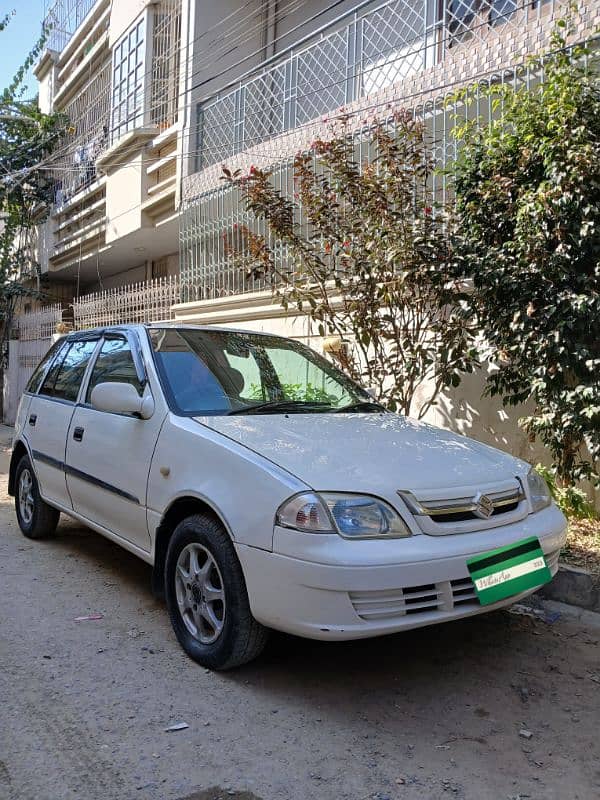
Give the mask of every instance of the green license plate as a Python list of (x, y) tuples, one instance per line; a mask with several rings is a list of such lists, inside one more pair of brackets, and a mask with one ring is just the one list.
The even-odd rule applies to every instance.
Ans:
[(491, 604), (550, 581), (552, 577), (537, 537), (530, 537), (510, 545), (483, 553), (467, 560), (467, 565), (478, 597), (482, 605)]

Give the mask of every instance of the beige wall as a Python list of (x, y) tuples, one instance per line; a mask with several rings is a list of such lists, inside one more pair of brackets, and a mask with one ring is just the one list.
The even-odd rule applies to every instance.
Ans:
[(128, 156), (124, 155), (119, 157), (119, 166), (110, 170), (107, 176), (106, 189), (106, 216), (107, 220), (106, 237), (107, 244), (115, 241), (143, 227), (145, 223), (144, 216), (141, 206), (142, 199), (145, 199), (147, 179), (143, 152), (139, 150)]

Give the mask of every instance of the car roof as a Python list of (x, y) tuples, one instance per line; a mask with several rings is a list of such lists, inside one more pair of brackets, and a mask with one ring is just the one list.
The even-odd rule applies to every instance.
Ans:
[(267, 332), (253, 331), (231, 327), (227, 327), (204, 325), (199, 325), (191, 323), (183, 323), (171, 321), (153, 323), (135, 324), (131, 323), (105, 326), (75, 331), (71, 331), (65, 338), (74, 339), (80, 339), (95, 338), (110, 333), (125, 333), (129, 331), (139, 331), (151, 329), (163, 329), (186, 330), (232, 333), (260, 335), (281, 338), (287, 338), (276, 334)]

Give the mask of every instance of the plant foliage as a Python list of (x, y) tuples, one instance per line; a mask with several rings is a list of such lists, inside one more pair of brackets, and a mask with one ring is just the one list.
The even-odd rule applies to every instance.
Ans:
[(258, 219), (266, 220), (267, 235), (261, 235), (247, 226), (231, 233), (231, 259), (251, 276), (267, 276), (284, 308), (308, 314), (321, 335), (339, 336), (345, 345), (336, 352), (337, 361), (358, 381), (374, 389), (378, 398), (392, 409), (422, 416), (434, 405), (443, 386), (457, 386), (464, 372), (474, 370), (473, 325), (457, 310), (464, 297), (460, 282), (451, 277), (451, 258), (442, 211), (435, 207), (430, 189), (433, 165), (422, 125), (409, 114), (397, 114), (393, 126), (376, 125), (368, 131), (360, 150), (372, 154), (370, 160), (360, 163), (357, 139), (348, 133), (345, 123), (326, 140), (315, 141), (308, 152), (297, 153), (294, 163), (294, 194), (289, 196), (275, 189), (270, 171), (252, 168), (247, 176), (225, 170), (226, 179), (240, 188), (248, 209)]
[[(36, 225), (43, 220), (51, 196), (52, 178), (44, 168), (44, 163), (64, 132), (65, 121), (60, 115), (45, 115), (39, 110), (37, 99), (25, 99), (24, 77), (43, 49), (45, 39), (43, 35), (27, 55), (23, 63), (7, 87), (0, 92), (0, 162), (2, 166), (0, 173), (0, 324), (5, 337), (18, 298), (35, 292), (27, 278), (36, 272), (37, 265), (33, 259), (32, 236)], [(10, 14), (0, 20), (0, 32), (4, 31), (10, 20)]]
[(477, 320), (489, 344), (490, 358), (497, 368), (489, 377), (488, 390), (509, 405), (531, 400), (533, 411), (520, 422), (532, 438), (538, 436), (552, 453), (558, 479), (563, 485), (585, 477), (598, 478), (598, 460), (600, 456), (600, 206), (600, 86), (597, 73), (584, 68), (585, 51), (581, 47), (567, 48), (563, 34), (567, 22), (561, 20), (553, 39), (552, 52), (532, 67), (545, 75), (531, 87), (497, 86), (464, 92), (465, 103), (474, 102), (476, 91), (488, 91), (497, 114), (493, 121), (476, 120), (457, 126), (456, 133), (462, 144), (454, 172), (457, 224), (458, 277), (472, 278), (473, 288), (466, 311)]

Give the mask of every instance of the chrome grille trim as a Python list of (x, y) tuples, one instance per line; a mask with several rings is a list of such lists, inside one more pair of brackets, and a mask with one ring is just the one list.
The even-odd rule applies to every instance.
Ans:
[[(462, 497), (445, 500), (418, 501), (410, 491), (398, 490), (398, 494), (404, 501), (415, 516), (428, 516), (433, 517), (441, 515), (456, 514), (473, 512), (477, 510), (477, 505), (475, 501), (475, 496), (467, 497)], [(485, 492), (486, 496), (490, 498), (495, 509), (521, 502), (526, 497), (520, 482), (513, 489), (499, 492)]]
[[(513, 476), (492, 484), (469, 485), (455, 488), (417, 489), (400, 489), (396, 492), (423, 533), (435, 536), (476, 532), (517, 522), (527, 517), (529, 508), (523, 485), (518, 477)], [(490, 512), (486, 514), (482, 513), (482, 506)]]

